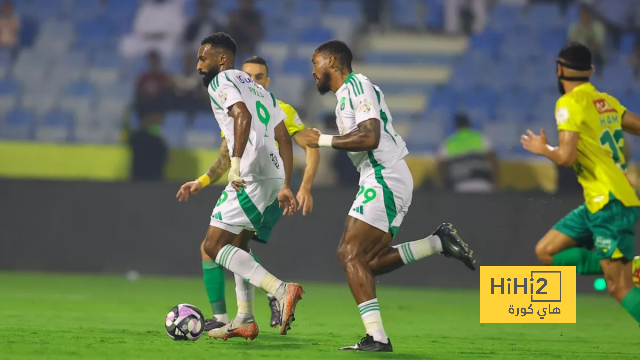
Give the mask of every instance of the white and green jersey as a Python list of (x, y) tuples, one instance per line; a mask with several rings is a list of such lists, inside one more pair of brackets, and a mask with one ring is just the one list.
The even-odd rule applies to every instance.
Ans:
[(378, 148), (372, 151), (348, 152), (350, 158), (360, 173), (362, 177), (372, 174), (375, 168), (392, 168), (408, 154), (408, 150), (402, 137), (395, 133), (392, 123), (392, 118), (383, 94), (379, 87), (375, 85), (364, 75), (352, 73), (347, 78), (345, 82), (335, 93), (338, 101), (336, 108), (336, 120), (340, 135), (348, 134), (357, 129), (359, 123), (372, 119), (376, 119), (380, 121), (381, 134)]
[(240, 164), (240, 175), (244, 180), (249, 181), (280, 178), (285, 179), (284, 165), (275, 141), (275, 127), (287, 117), (274, 96), (260, 85), (255, 83), (248, 74), (238, 70), (231, 69), (219, 73), (212, 81), (208, 87), (208, 91), (214, 115), (226, 139), (230, 154), (233, 154), (234, 143), (235, 139), (234, 120), (229, 114), (229, 108), (236, 103), (243, 102), (252, 115), (249, 139)]

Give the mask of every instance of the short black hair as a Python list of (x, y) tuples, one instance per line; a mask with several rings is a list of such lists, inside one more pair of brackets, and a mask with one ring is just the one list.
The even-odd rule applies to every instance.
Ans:
[(353, 55), (350, 49), (345, 42), (338, 40), (329, 40), (320, 45), (316, 50), (319, 53), (323, 53), (327, 54), (332, 55), (337, 59), (339, 63), (345, 66), (351, 71), (352, 65)]
[(245, 60), (243, 64), (251, 63), (254, 64), (264, 65), (266, 69), (267, 73), (266, 75), (268, 76), (268, 72), (269, 72), (268, 66), (266, 60), (259, 56), (251, 56)]
[(592, 63), (592, 56), (591, 52), (588, 47), (580, 43), (576, 42), (570, 42), (566, 45), (565, 45), (559, 53), (558, 58), (571, 65), (578, 71), (587, 71), (591, 69)]
[(460, 113), (455, 115), (455, 126), (456, 128), (469, 127), (471, 125), (469, 117), (465, 114), (464, 113)]
[(209, 44), (213, 47), (217, 47), (230, 52), (235, 56), (237, 49), (236, 43), (231, 36), (226, 33), (222, 32), (217, 32), (207, 37), (202, 40), (201, 45)]

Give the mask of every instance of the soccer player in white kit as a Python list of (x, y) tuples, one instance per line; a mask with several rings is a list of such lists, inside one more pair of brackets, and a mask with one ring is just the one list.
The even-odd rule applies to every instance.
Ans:
[[(223, 327), (209, 331), (209, 337), (225, 339), (238, 336), (253, 340), (259, 332), (254, 316), (254, 286), (259, 286), (277, 299), (281, 315), (280, 334), (285, 335), (294, 320), (295, 307), (304, 292), (299, 284), (283, 282), (268, 272), (250, 255), (248, 243), (262, 223), (264, 210), (278, 198), (285, 215), (294, 214), (296, 205), (295, 199), (289, 187), (293, 158), (291, 138), (283, 121), (286, 117), (274, 96), (260, 85), (255, 83), (248, 74), (234, 69), (236, 44), (228, 34), (218, 32), (204, 39), (198, 53), (197, 69), (203, 77), (203, 82), (208, 92), (215, 117), (226, 138), (231, 158), (231, 164), (228, 176), (229, 183), (214, 207), (203, 248), (207, 255), (217, 263), (235, 274), (238, 311), (236, 318)], [(192, 183), (192, 187), (182, 187), (181, 191), (192, 191), (197, 182), (208, 182), (209, 177), (205, 174)]]
[(318, 47), (313, 55), (312, 62), (314, 66), (313, 76), (321, 96), (333, 90), (338, 100), (335, 112), (340, 135), (335, 136), (322, 134), (318, 131), (309, 133), (308, 147), (328, 147), (349, 151), (349, 156), (360, 173), (359, 191), (348, 215), (337, 252), (366, 329), (366, 335), (357, 345), (344, 347), (340, 350), (378, 351), (392, 352), (392, 345), (383, 328), (378, 301), (376, 297), (374, 277), (390, 272), (404, 265), (438, 253), (460, 260), (471, 270), (475, 270), (474, 254), (459, 237), (451, 224), (444, 223), (426, 238), (394, 246), (389, 246), (408, 211), (412, 199), (413, 183), (412, 175), (404, 159), (408, 152), (404, 141), (394, 130), (391, 116), (382, 91), (365, 76), (352, 71), (352, 53), (346, 44), (337, 40), (331, 40)]

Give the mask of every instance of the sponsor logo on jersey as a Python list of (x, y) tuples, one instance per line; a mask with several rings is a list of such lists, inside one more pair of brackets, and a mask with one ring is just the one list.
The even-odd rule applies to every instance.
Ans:
[(359, 110), (362, 112), (368, 112), (371, 110), (372, 106), (371, 102), (369, 100), (363, 99), (362, 101), (361, 99), (359, 106)]
[(345, 108), (346, 102), (346, 98), (344, 97), (342, 97), (340, 101), (340, 109), (342, 112)]
[(277, 157), (274, 153), (273, 150), (270, 154), (270, 155), (272, 162), (277, 169), (279, 169), (279, 162)]
[(601, 114), (611, 112), (616, 113), (618, 112), (603, 99), (598, 99), (593, 101), (597, 111)]
[(559, 109), (558, 109), (555, 115), (556, 121), (558, 126), (559, 125), (564, 123), (568, 120), (569, 116), (569, 113), (567, 108), (561, 108)]

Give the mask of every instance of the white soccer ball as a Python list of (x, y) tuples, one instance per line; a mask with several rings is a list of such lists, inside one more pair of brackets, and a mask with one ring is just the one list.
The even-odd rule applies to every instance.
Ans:
[(195, 341), (202, 335), (204, 328), (204, 317), (201, 311), (193, 305), (189, 304), (180, 304), (173, 307), (166, 316), (165, 323), (165, 328), (167, 333), (173, 340), (180, 341)]

